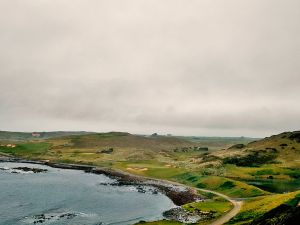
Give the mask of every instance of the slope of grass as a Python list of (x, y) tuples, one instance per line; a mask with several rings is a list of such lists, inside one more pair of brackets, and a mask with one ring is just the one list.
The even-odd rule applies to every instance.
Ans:
[(175, 176), (185, 171), (185, 169), (172, 166), (168, 164), (154, 160), (148, 160), (144, 161), (131, 161), (121, 162), (115, 163), (114, 167), (131, 173), (148, 177), (156, 178), (161, 179), (170, 179)]
[(204, 147), (208, 147), (210, 151), (211, 150), (213, 151), (215, 150), (226, 149), (232, 146), (232, 145), (241, 144), (247, 144), (254, 141), (259, 140), (258, 138), (242, 137), (212, 137), (184, 136), (178, 136), (176, 137), (180, 138), (197, 143)]
[(150, 150), (159, 150), (157, 151), (166, 150), (172, 150), (178, 147), (190, 147), (194, 146), (194, 143), (184, 140), (173, 137), (159, 136), (149, 136), (133, 135), (128, 133), (116, 132), (112, 132), (108, 133), (100, 133), (89, 135), (79, 136), (75, 136), (70, 139), (73, 148), (96, 148), (96, 149), (109, 147), (118, 148), (131, 148), (137, 150), (145, 149)]
[(206, 201), (190, 203), (183, 206), (183, 208), (187, 210), (192, 211), (198, 210), (208, 212), (212, 212), (214, 213), (214, 217), (216, 218), (231, 210), (233, 206), (230, 202), (220, 197), (215, 197)]
[(234, 165), (232, 165), (228, 164), (224, 166), (225, 170), (226, 171), (224, 176), (237, 179), (268, 179), (271, 175), (273, 179), (289, 179), (296, 178), (294, 179), (300, 178), (300, 169), (296, 168), (294, 168), (282, 167), (282, 165), (276, 164), (271, 164), (263, 165), (259, 167), (241, 167)]
[(296, 168), (300, 166), (300, 142), (299, 138), (300, 134), (299, 130), (294, 132), (287, 132), (265, 138), (261, 140), (250, 143), (246, 146), (246, 150), (259, 152), (266, 151), (272, 151), (272, 150), (277, 152), (277, 156), (275, 160), (280, 166), (285, 167), (294, 167)]
[[(202, 221), (200, 221), (195, 224), (200, 225), (205, 225), (210, 224), (210, 222), (221, 216), (232, 209), (232, 204), (224, 199), (217, 196), (214, 196), (214, 197), (210, 199), (203, 202), (196, 202), (187, 204), (183, 206), (183, 208), (189, 211), (194, 211), (199, 210), (205, 212), (212, 212), (214, 217), (210, 220)], [(140, 225), (144, 224), (149, 225), (175, 225), (184, 224), (179, 222), (166, 220), (159, 220), (161, 221), (147, 222), (141, 222), (136, 224), (136, 225)]]
[(244, 205), (242, 207), (241, 212), (227, 223), (225, 224), (245, 224), (251, 222), (252, 220), (261, 216), (265, 213), (275, 208), (284, 203), (291, 204), (293, 204), (294, 200), (293, 199), (299, 195), (300, 191), (296, 191), (298, 192), (294, 192), (283, 194), (278, 194), (260, 197), (245, 201)]
[(201, 188), (212, 190), (222, 193), (231, 197), (236, 197), (240, 198), (251, 197), (259, 196), (268, 194), (269, 193), (260, 189), (242, 182), (237, 181), (230, 179), (222, 177), (214, 176), (201, 176), (195, 173), (193, 173), (187, 172), (189, 173), (184, 173), (176, 176), (175, 178), (180, 182), (196, 187)]
[(17, 156), (27, 158), (37, 158), (41, 156), (46, 153), (51, 145), (51, 144), (44, 142), (29, 142), (27, 143), (22, 143), (15, 145), (17, 146), (13, 148), (4, 146), (0, 146), (0, 152), (8, 153)]

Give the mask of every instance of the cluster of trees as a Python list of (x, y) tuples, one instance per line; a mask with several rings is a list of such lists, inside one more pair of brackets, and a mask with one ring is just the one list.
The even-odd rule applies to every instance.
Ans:
[(201, 147), (195, 146), (193, 147), (186, 147), (176, 148), (175, 147), (174, 152), (183, 152), (198, 151), (207, 151), (209, 150), (208, 147)]
[(105, 149), (98, 151), (98, 153), (102, 153), (109, 154), (113, 153), (114, 149), (112, 148), (107, 148), (109, 149)]

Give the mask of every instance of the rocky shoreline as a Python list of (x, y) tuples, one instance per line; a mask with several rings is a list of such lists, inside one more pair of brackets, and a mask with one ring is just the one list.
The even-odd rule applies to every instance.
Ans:
[(0, 170), (9, 171), (12, 173), (41, 173), (49, 171), (45, 169), (36, 168), (22, 167), (9, 168), (4, 168), (0, 167)]
[(0, 162), (6, 162), (27, 163), (43, 165), (49, 166), (49, 167), (65, 169), (81, 170), (87, 173), (102, 174), (118, 181), (113, 185), (121, 186), (125, 186), (130, 185), (139, 187), (140, 186), (146, 186), (153, 187), (163, 194), (167, 196), (172, 200), (175, 205), (180, 206), (192, 202), (198, 201), (202, 201), (206, 198), (196, 193), (193, 189), (163, 181), (153, 179), (134, 175), (120, 171), (118, 171), (108, 168), (101, 168), (93, 166), (85, 165), (73, 164), (57, 163), (45, 161), (37, 161), (27, 160), (19, 158), (8, 157), (4, 156), (5, 157), (0, 157)]
[(213, 218), (214, 218), (213, 212), (205, 212), (198, 210), (193, 211), (189, 211), (181, 207), (176, 207), (178, 208), (173, 208), (169, 210), (164, 212), (163, 215), (166, 218), (184, 223), (196, 223), (201, 220), (203, 221), (205, 220), (209, 220)]
[[(109, 168), (101, 168), (93, 166), (73, 164), (57, 163), (46, 161), (37, 161), (27, 160), (23, 159), (4, 156), (0, 157), (0, 162), (5, 162), (26, 163), (44, 165), (55, 168), (77, 170), (81, 170), (87, 173), (102, 174), (111, 178), (117, 182), (111, 183), (101, 183), (101, 185), (126, 186), (135, 186), (138, 192), (143, 192), (145, 191), (144, 187), (150, 188), (150, 189), (153, 194), (157, 194), (159, 192), (165, 195), (171, 199), (174, 204), (178, 206), (178, 207), (165, 212), (164, 217), (168, 219), (175, 220), (182, 222), (191, 223), (197, 222), (198, 220), (202, 219), (203, 215), (199, 215), (193, 214), (184, 210), (180, 206), (185, 204), (197, 201), (204, 201), (206, 198), (200, 195), (194, 190), (191, 188), (169, 182), (134, 175), (121, 171), (114, 170)], [(31, 169), (24, 168), (28, 171)]]

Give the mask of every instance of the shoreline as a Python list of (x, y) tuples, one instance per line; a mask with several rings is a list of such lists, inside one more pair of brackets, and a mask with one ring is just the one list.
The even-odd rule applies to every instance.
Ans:
[(79, 170), (89, 173), (98, 174), (102, 174), (116, 180), (118, 186), (125, 186), (129, 185), (136, 186), (147, 186), (156, 188), (159, 192), (165, 195), (177, 206), (181, 206), (185, 204), (197, 201), (202, 201), (206, 198), (196, 193), (194, 189), (187, 187), (183, 185), (176, 184), (166, 181), (149, 178), (127, 173), (123, 171), (109, 168), (105, 168), (94, 166), (77, 164), (59, 163), (52, 162), (46, 161), (32, 160), (28, 160), (20, 158), (8, 156), (0, 156), (0, 162), (5, 162), (26, 163), (42, 165), (48, 166), (54, 168), (66, 169)]

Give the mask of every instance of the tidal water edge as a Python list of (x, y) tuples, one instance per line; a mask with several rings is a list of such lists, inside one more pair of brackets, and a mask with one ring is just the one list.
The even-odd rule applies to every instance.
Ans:
[[(109, 185), (115, 183), (115, 180), (104, 175), (99, 175), (87, 173), (79, 170), (74, 170), (54, 168), (48, 166), (22, 163), (7, 163), (0, 163), (0, 225), (21, 225), (25, 224), (66, 225), (81, 225), (120, 224), (124, 225), (129, 224), (133, 224), (141, 220), (149, 221), (163, 219), (162, 213), (165, 211), (175, 207), (172, 201), (166, 196), (156, 191), (155, 188), (147, 187), (142, 187)], [(39, 171), (28, 171), (25, 167), (43, 169)]]

